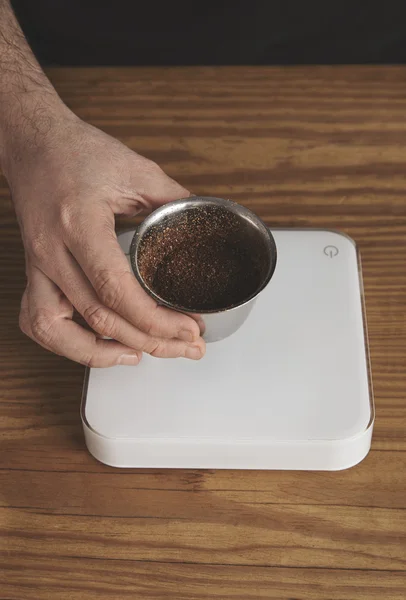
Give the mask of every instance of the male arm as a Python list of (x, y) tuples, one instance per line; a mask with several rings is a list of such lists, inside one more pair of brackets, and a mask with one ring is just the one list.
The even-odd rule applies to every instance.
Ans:
[[(143, 208), (152, 209), (166, 202), (189, 195), (188, 191), (165, 174), (158, 165), (134, 152), (110, 136), (82, 121), (64, 104), (36, 60), (21, 30), (8, 0), (0, 0), (0, 164), (9, 184), (25, 247), (27, 284), (22, 300), (20, 326), (26, 334), (48, 350), (93, 367), (121, 364), (136, 365), (144, 352), (161, 357), (185, 357), (199, 360), (205, 350), (198, 323), (190, 317), (159, 306), (143, 290), (134, 277), (117, 240), (114, 228), (115, 214), (133, 215)], [(72, 320), (74, 309), (86, 320), (92, 332)]]

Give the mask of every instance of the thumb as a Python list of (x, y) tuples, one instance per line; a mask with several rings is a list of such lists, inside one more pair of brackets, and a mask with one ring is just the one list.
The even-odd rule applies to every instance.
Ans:
[(169, 176), (158, 166), (158, 171), (155, 176), (153, 181), (144, 196), (147, 203), (151, 209), (156, 208), (171, 201), (184, 198), (188, 198), (193, 195), (191, 192)]

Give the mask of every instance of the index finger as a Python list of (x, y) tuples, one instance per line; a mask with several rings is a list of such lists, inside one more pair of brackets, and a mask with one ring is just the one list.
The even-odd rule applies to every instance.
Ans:
[(119, 244), (113, 226), (106, 232), (106, 226), (94, 226), (91, 234), (78, 231), (72, 232), (68, 245), (69, 249), (90, 281), (102, 303), (122, 316), (144, 332), (157, 337), (176, 338), (189, 342), (197, 341), (200, 336), (199, 326), (194, 319), (182, 313), (174, 311), (158, 305), (143, 289), (136, 279), (126, 258)]
[(85, 329), (72, 320), (72, 306), (57, 287), (47, 276), (37, 269), (29, 269), (29, 285), (23, 297), (20, 316), (20, 326), (24, 333), (48, 350), (90, 367), (107, 367), (119, 364), (136, 365), (141, 359), (143, 353), (116, 341), (99, 339), (94, 333)]

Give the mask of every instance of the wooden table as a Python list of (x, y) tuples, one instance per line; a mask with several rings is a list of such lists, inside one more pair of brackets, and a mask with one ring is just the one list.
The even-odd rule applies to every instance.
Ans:
[(46, 353), (20, 334), (17, 327), (18, 304), (24, 285), (23, 252), (5, 181), (1, 180), (1, 268), (0, 527), (1, 537), (0, 596), (2, 600), (149, 599), (337, 599), (394, 600), (406, 597), (406, 68), (348, 68), (100, 69), (51, 71), (50, 76), (64, 99), (79, 115), (162, 165), (172, 176), (197, 193), (229, 197), (254, 209), (271, 225), (339, 228), (354, 237), (362, 250), (377, 416), (372, 450), (365, 461), (351, 470), (336, 473), (119, 470), (101, 465), (86, 452), (79, 415), (83, 367)]

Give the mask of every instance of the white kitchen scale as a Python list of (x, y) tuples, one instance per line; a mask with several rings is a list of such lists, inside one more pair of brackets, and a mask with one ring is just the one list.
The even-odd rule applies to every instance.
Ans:
[[(88, 371), (82, 403), (82, 418), (87, 448), (101, 462), (118, 467), (164, 468), (334, 470), (351, 467), (363, 459), (370, 449), (374, 417), (372, 390), (370, 385), (368, 348), (364, 318), (362, 278), (357, 250), (354, 242), (342, 233), (320, 230), (272, 229), (278, 252), (278, 261), (273, 278), (258, 298), (249, 317), (238, 331), (225, 340), (207, 345), (207, 355), (199, 362), (183, 359), (158, 359), (145, 355), (137, 367), (119, 366), (107, 369), (92, 369)], [(120, 244), (127, 255), (134, 231), (119, 235)]]

